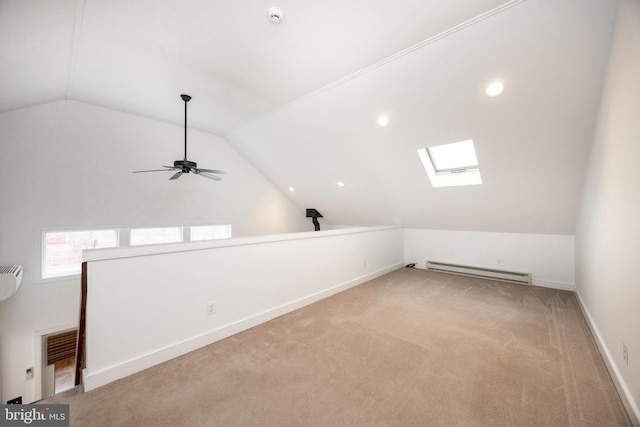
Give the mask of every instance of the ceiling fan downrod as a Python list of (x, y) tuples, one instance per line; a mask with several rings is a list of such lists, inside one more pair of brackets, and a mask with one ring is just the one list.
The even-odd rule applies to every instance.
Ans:
[(187, 103), (191, 100), (191, 96), (190, 96), (186, 94), (182, 94), (180, 95), (185, 104), (185, 109), (184, 130), (184, 157), (185, 163), (187, 160)]

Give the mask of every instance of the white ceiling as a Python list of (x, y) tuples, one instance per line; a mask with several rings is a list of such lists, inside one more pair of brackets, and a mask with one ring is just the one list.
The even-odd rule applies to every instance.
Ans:
[(461, 2), (409, 1), (392, 4), (383, 0), (328, 0), (322, 1), (278, 0), (276, 5), (284, 11), (284, 20), (276, 26), (267, 19), (267, 12), (273, 1), (177, 0), (152, 1), (132, 0), (1, 0), (0, 5), (0, 50), (2, 54), (0, 112), (58, 99), (73, 99), (157, 119), (178, 123), (182, 120), (179, 93), (190, 93), (194, 98), (191, 114), (193, 126), (219, 135), (238, 125), (262, 116), (287, 103), (436, 34), (502, 4), (505, 0), (477, 0)]
[[(430, 0), (392, 2), (377, 0), (308, 1), (134, 0), (0, 0), (0, 113), (58, 99), (71, 99), (182, 125), (181, 92), (193, 95), (188, 117), (193, 128), (223, 135), (270, 180), (302, 207), (317, 207), (331, 223), (367, 225), (395, 223), (418, 227), (537, 233), (573, 234), (584, 169), (607, 58), (616, 0), (473, 0), (445, 2)], [(484, 184), (480, 186), (432, 189), (415, 151), (420, 147), (474, 139)], [(501, 97), (489, 98), (482, 91), (492, 79), (502, 79), (507, 89)], [(276, 5), (284, 10), (284, 21), (276, 26), (267, 20), (267, 8)], [(384, 111), (392, 121), (385, 129), (375, 125), (376, 116)], [(334, 185), (339, 179), (347, 183), (343, 189)]]

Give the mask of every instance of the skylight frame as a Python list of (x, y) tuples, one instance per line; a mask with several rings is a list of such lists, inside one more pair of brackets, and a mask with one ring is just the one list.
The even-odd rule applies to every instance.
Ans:
[[(477, 185), (482, 183), (477, 156), (475, 152), (475, 146), (472, 140), (468, 140), (455, 143), (433, 146), (417, 150), (423, 165), (433, 187), (445, 187), (456, 186)], [(436, 150), (431, 150), (435, 148), (455, 145), (462, 144), (469, 147), (472, 151), (463, 154), (467, 160), (472, 159), (472, 162), (466, 161), (460, 164), (445, 168), (438, 168), (438, 163)], [(444, 159), (439, 163), (452, 164), (452, 159)], [(465, 147), (460, 145), (457, 147)]]

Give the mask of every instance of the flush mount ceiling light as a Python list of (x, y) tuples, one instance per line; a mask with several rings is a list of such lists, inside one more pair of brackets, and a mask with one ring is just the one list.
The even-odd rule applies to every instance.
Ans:
[(389, 123), (389, 118), (385, 115), (380, 115), (377, 119), (377, 124), (382, 127), (386, 127)]
[(499, 95), (503, 93), (504, 89), (503, 83), (495, 81), (497, 82), (492, 82), (486, 89), (486, 94), (491, 97), (494, 97)]
[(338, 181), (337, 184), (339, 187), (345, 187), (345, 183), (341, 181)]
[(269, 21), (275, 24), (279, 24), (282, 20), (284, 15), (282, 10), (276, 7), (272, 7), (268, 9), (267, 14)]
[(295, 190), (293, 187), (288, 187), (288, 190), (292, 192), (296, 191)]

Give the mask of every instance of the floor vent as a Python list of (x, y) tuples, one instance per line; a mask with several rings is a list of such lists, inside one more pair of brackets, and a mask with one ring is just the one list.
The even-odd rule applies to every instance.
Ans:
[(509, 271), (485, 268), (461, 265), (431, 261), (427, 261), (426, 266), (427, 270), (446, 273), (462, 275), (467, 276), (521, 284), (531, 284), (531, 277), (530, 273), (526, 273)]

